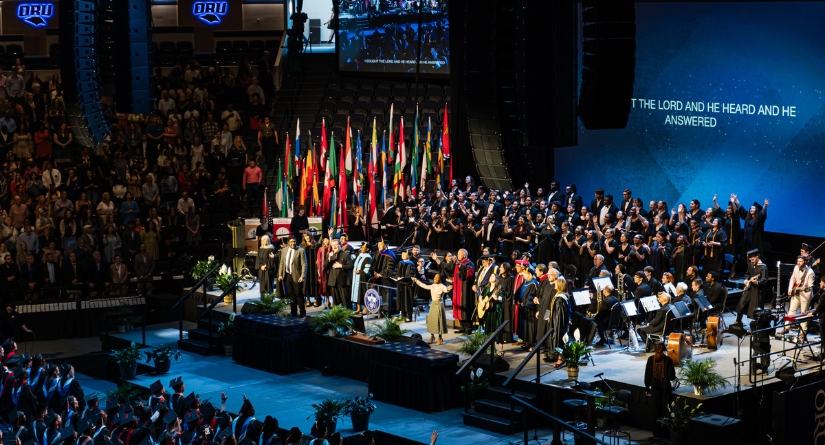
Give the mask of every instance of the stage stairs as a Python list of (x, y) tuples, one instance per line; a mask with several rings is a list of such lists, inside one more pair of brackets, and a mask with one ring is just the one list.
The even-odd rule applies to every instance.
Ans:
[[(463, 424), (500, 434), (508, 435), (523, 431), (523, 408), (519, 406), (514, 407), (513, 418), (511, 422), (511, 406), (510, 401), (511, 389), (500, 386), (493, 386), (485, 390), (485, 397), (474, 402), (469, 412), (463, 414)], [(516, 390), (515, 395), (528, 402), (533, 402), (537, 396)], [(531, 416), (528, 415), (528, 429)]]
[[(222, 353), (222, 344), (217, 332), (221, 323), (228, 321), (229, 313), (218, 311), (211, 311), (212, 317), (211, 321), (207, 318), (202, 318), (198, 320), (196, 329), (192, 329), (188, 330), (186, 338), (178, 341), (178, 348), (181, 350), (205, 356), (209, 356)], [(210, 331), (212, 336), (212, 346), (209, 345), (209, 339)]]

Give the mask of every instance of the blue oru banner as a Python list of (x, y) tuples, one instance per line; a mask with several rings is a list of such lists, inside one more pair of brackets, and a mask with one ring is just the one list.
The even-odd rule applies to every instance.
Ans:
[(48, 23), (48, 20), (54, 16), (55, 8), (55, 3), (35, 2), (25, 2), (18, 4), (16, 14), (23, 23), (33, 27), (46, 27)]
[(192, 14), (197, 18), (208, 25), (217, 25), (221, 23), (221, 17), (226, 16), (229, 6), (228, 1), (224, 0), (218, 1), (197, 1), (193, 3)]

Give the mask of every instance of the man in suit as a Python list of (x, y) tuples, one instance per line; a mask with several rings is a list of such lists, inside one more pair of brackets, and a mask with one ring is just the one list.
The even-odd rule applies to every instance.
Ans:
[(130, 221), (127, 226), (127, 228), (121, 236), (122, 242), (122, 248), (121, 250), (127, 265), (129, 261), (137, 256), (141, 242), (140, 235), (135, 230), (135, 225), (134, 221)]
[[(601, 210), (605, 203), (604, 189), (600, 188), (597, 188), (594, 193), (594, 199), (591, 201), (589, 209), (593, 214), (598, 216)], [(601, 220), (599, 224), (604, 224)]]
[(22, 268), (20, 281), (27, 300), (36, 300), (41, 286), (43, 282), (43, 274), (39, 264), (35, 263), (35, 256), (30, 253), (26, 256), (27, 260), (26, 265)]
[(101, 261), (101, 255), (99, 251), (94, 251), (92, 254), (92, 260), (87, 263), (86, 272), (90, 290), (90, 294), (97, 296), (110, 289), (111, 281), (109, 274), (109, 266)]
[(59, 291), (61, 275), (60, 258), (58, 251), (45, 251), (43, 258), (43, 264), (42, 271), (43, 281), (45, 286), (44, 291), (44, 298), (55, 298), (59, 296)]
[(60, 286), (67, 287), (75, 288), (80, 285), (81, 285), (84, 280), (84, 271), (77, 259), (76, 253), (72, 252), (69, 255), (69, 262), (64, 264), (61, 270)]
[(109, 266), (110, 270), (109, 273), (111, 281), (111, 291), (110, 295), (114, 296), (117, 295), (124, 295), (127, 293), (128, 281), (129, 277), (126, 265), (122, 263), (122, 259), (121, 255), (116, 255), (114, 259), (114, 263)]
[(137, 278), (137, 291), (139, 295), (152, 295), (153, 277), (155, 266), (153, 257), (146, 252), (146, 247), (144, 243), (139, 243), (139, 252), (134, 261), (134, 267), (135, 275)]
[(481, 229), (480, 246), (482, 248), (489, 248), (490, 254), (495, 254), (499, 252), (499, 241), (498, 241), (502, 234), (503, 227), (501, 223), (494, 219), (488, 214), (482, 218), (481, 225), (482, 231)]
[(306, 317), (303, 289), (307, 274), (307, 261), (304, 249), (297, 245), (294, 237), (288, 238), (288, 248), (280, 250), (280, 255), (278, 271), (278, 282), (283, 282), (287, 295), (290, 299), (291, 311), (292, 316)]
[(624, 214), (628, 214), (629, 210), (633, 207), (632, 190), (628, 188), (623, 191), (623, 199), (621, 203), (619, 208)]
[(636, 287), (633, 293), (636, 307), (639, 314), (637, 317), (639, 320), (644, 319), (642, 308), (640, 301), (642, 297), (651, 296), (651, 289), (645, 281), (645, 276), (643, 272), (637, 271), (633, 277)]
[(557, 180), (553, 180), (550, 185), (547, 201), (548, 203), (557, 202), (561, 203), (565, 201), (565, 194), (560, 190), (560, 186)]
[(344, 305), (349, 306), (349, 301), (346, 297), (351, 296), (350, 289), (352, 278), (350, 272), (353, 268), (353, 264), (350, 257), (349, 253), (341, 249), (340, 241), (334, 239), (331, 243), (332, 251), (328, 254), (324, 264), (324, 270), (329, 271), (329, 276), (326, 284), (333, 289), (333, 298), (336, 305)]
[(565, 192), (566, 193), (565, 204), (567, 205), (574, 204), (574, 212), (578, 213), (583, 205), (583, 201), (581, 196), (577, 194), (577, 190), (576, 185), (571, 183), (566, 187)]
[(646, 352), (650, 352), (651, 346), (648, 342), (648, 334), (662, 333), (667, 321), (667, 316), (671, 309), (670, 298), (667, 293), (662, 292), (658, 294), (658, 300), (661, 308), (655, 312), (655, 315), (651, 321), (645, 326), (637, 329), (646, 346)]
[(617, 213), (619, 209), (613, 202), (613, 196), (608, 194), (609, 195), (604, 196), (604, 200), (602, 205), (597, 212), (591, 209), (591, 212), (598, 216), (600, 225), (604, 225), (605, 221), (605, 217), (607, 214), (611, 214), (614, 221)]

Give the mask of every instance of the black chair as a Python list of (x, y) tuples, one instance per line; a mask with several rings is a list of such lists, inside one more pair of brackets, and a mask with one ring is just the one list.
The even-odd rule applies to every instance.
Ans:
[[(602, 435), (602, 440), (609, 436), (609, 443), (618, 445), (621, 437), (626, 437), (626, 443), (629, 444), (632, 439), (629, 432), (623, 431), (620, 426), (621, 420), (628, 416), (630, 411), (626, 407), (611, 405), (606, 407), (602, 407), (599, 411), (606, 416), (608, 428)], [(626, 405), (629, 405), (631, 394), (630, 390), (619, 390), (616, 394), (615, 399)]]
[(333, 101), (338, 99), (338, 93), (339, 93), (337, 89), (330, 88), (326, 88), (323, 92), (323, 100), (328, 101)]
[(178, 59), (188, 60), (192, 58), (194, 53), (193, 43), (189, 41), (178, 41), (176, 44), (176, 50)]
[(565, 400), (561, 403), (565, 411), (572, 411), (574, 415), (573, 421), (567, 422), (576, 429), (581, 430), (586, 430), (588, 424), (580, 421), (581, 417), (581, 413), (587, 410), (588, 404), (587, 400), (574, 398)]

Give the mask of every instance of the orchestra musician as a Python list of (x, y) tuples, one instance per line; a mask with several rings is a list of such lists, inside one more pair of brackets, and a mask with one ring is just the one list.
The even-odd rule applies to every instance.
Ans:
[(760, 261), (759, 249), (754, 249), (747, 252), (748, 260), (747, 279), (742, 297), (737, 306), (737, 317), (734, 324), (742, 324), (743, 315), (747, 313), (748, 317), (752, 318), (755, 311), (760, 305), (760, 290), (767, 282), (767, 266)]
[[(806, 264), (806, 257), (801, 255), (797, 257), (797, 263), (791, 276), (788, 288), (788, 294), (790, 298), (790, 306), (786, 315), (793, 315), (799, 312), (806, 312), (811, 302), (814, 279), (814, 275), (813, 270)], [(807, 323), (801, 323), (801, 328), (803, 332), (807, 332)], [(779, 334), (785, 334), (789, 331), (786, 327)]]
[(658, 294), (658, 300), (661, 307), (656, 311), (652, 320), (646, 325), (636, 330), (638, 332), (646, 346), (646, 352), (651, 352), (651, 345), (648, 341), (648, 335), (663, 332), (667, 319), (667, 315), (671, 309), (670, 298), (668, 294), (662, 292)]

